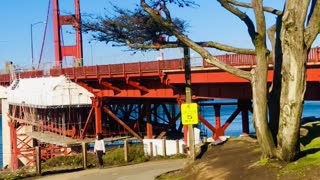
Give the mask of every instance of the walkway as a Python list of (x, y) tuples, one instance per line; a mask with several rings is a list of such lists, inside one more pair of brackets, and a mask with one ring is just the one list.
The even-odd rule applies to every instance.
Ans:
[(92, 169), (81, 171), (69, 173), (61, 174), (46, 176), (40, 178), (37, 180), (55, 180), (59, 179), (68, 180), (85, 180), (89, 179), (96, 180), (102, 180), (106, 179), (111, 180), (154, 180), (155, 177), (163, 173), (183, 168), (186, 165), (187, 159), (179, 159), (175, 160), (166, 160), (154, 161), (138, 164), (118, 167), (102, 169)]

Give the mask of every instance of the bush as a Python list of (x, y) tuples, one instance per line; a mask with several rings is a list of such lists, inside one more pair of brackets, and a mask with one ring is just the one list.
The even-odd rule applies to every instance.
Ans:
[(81, 153), (80, 155), (62, 156), (58, 156), (51, 158), (42, 164), (42, 168), (45, 169), (57, 167), (69, 166), (73, 167), (77, 167), (82, 166), (82, 158)]

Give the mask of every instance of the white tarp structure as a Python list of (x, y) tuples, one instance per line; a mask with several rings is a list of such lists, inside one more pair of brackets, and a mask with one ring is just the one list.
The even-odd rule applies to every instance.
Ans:
[(27, 106), (42, 108), (51, 107), (78, 106), (91, 105), (91, 101), (90, 97), (93, 97), (93, 94), (89, 92), (84, 88), (69, 80), (64, 76), (60, 76), (58, 77), (52, 77), (32, 78), (15, 80), (8, 88), (7, 91), (8, 103), (11, 104)]
[(8, 98), (7, 97), (7, 89), (5, 87), (1, 86), (0, 87), (0, 99)]

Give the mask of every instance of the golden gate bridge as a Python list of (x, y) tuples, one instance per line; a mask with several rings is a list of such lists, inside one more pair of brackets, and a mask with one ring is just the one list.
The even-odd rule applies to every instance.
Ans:
[[(74, 0), (75, 14), (69, 15), (61, 15), (59, 11), (59, 0), (50, 0), (48, 7), (48, 13), (45, 34), (37, 67), (21, 72), (8, 71), (0, 76), (0, 85), (7, 88), (8, 94), (8, 100), (2, 104), (7, 104), (7, 114), (2, 117), (8, 121), (10, 141), (10, 164), (13, 169), (18, 168), (18, 162), (22, 161), (26, 165), (32, 165), (35, 160), (35, 144), (43, 147), (42, 159), (46, 160), (58, 154), (68, 155), (72, 151), (71, 144), (93, 138), (98, 132), (113, 141), (116, 137), (133, 137), (140, 142), (145, 138), (167, 138), (187, 140), (188, 127), (182, 125), (180, 118), (180, 106), (185, 100), (185, 88), (184, 59), (157, 60), (153, 61), (89, 66), (83, 66), (82, 37), (80, 29), (81, 18), (79, 0)], [(227, 73), (203, 61), (202, 65), (192, 67), (192, 100), (205, 106), (211, 106), (215, 116), (214, 124), (210, 123), (200, 111), (199, 118), (201, 126), (212, 132), (214, 140), (225, 134), (226, 130), (236, 117), (241, 115), (242, 123), (242, 133), (249, 134), (249, 112), (252, 112), (250, 83), (246, 80)], [(312, 48), (309, 54), (307, 65), (307, 81), (306, 100), (320, 100), (320, 48)], [(220, 60), (230, 65), (249, 70), (257, 63), (254, 55), (226, 54), (215, 56)], [(63, 45), (62, 27), (72, 25), (74, 29), (75, 45)], [(41, 69), (41, 62), (45, 51), (54, 52), (54, 65), (47, 70)], [(220, 114), (221, 106), (236, 105), (237, 107), (227, 120), (222, 124)], [(73, 67), (63, 67), (65, 57), (73, 57)], [(213, 99), (236, 99), (237, 103), (216, 103)], [(272, 82), (272, 65), (270, 65), (267, 81)], [(53, 29), (53, 37), (49, 39), (49, 28)], [(54, 48), (45, 49), (47, 44), (51, 44)], [(209, 99), (211, 103), (199, 103)]]

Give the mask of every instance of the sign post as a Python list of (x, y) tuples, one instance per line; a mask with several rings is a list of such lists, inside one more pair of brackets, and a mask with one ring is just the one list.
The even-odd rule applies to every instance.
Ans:
[[(185, 99), (186, 103), (187, 104), (190, 104), (192, 101), (191, 80), (191, 70), (190, 55), (190, 51), (188, 47), (184, 47), (184, 60), (185, 76), (186, 84), (185, 88), (186, 100)], [(188, 136), (190, 156), (191, 161), (194, 161), (195, 159), (195, 150), (194, 137), (194, 133), (193, 124), (191, 123), (192, 124), (188, 124)], [(185, 119), (185, 121), (194, 121), (194, 117), (192, 113), (187, 112), (189, 106), (187, 105), (187, 110), (184, 111), (186, 112), (185, 115), (182, 111), (182, 119)], [(186, 118), (185, 116), (186, 114)]]

